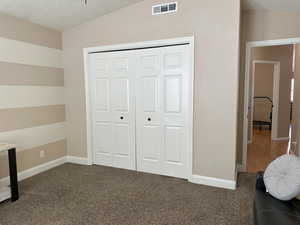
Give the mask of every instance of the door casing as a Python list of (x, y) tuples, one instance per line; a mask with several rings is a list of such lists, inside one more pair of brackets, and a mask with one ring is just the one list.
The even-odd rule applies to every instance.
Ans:
[(243, 100), (244, 98), (243, 117), (243, 125), (242, 156), (242, 160), (241, 164), (237, 164), (237, 167), (238, 171), (242, 172), (246, 172), (247, 170), (247, 162), (248, 140), (248, 125), (249, 101), (248, 101), (250, 93), (250, 85), (251, 73), (250, 75), (251, 63), (251, 52), (253, 48), (258, 47), (274, 46), (285, 45), (300, 44), (300, 38), (289, 38), (287, 39), (280, 39), (270, 40), (254, 41), (246, 42), (245, 63), (245, 70), (244, 91), (244, 95)]

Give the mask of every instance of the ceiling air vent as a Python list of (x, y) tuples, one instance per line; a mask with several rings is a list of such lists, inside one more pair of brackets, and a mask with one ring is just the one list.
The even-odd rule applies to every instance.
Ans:
[(177, 12), (178, 4), (177, 2), (173, 2), (171, 3), (161, 4), (153, 6), (152, 9), (152, 15), (157, 15), (169, 13)]

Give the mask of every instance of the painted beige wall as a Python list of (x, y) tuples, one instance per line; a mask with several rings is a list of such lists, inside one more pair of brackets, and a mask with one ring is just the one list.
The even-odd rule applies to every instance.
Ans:
[(292, 130), (292, 140), (293, 142), (297, 142), (296, 149), (294, 149), (299, 156), (300, 156), (300, 109), (300, 44), (297, 44), (296, 47), (296, 55), (295, 74), (294, 73), (295, 81), (295, 86), (293, 110)]
[(242, 163), (243, 132), (244, 100), (244, 88), (245, 66), (245, 54), (246, 42), (250, 41), (254, 41), (271, 40), (278, 39), (293, 38), (300, 37), (300, 13), (283, 12), (265, 11), (260, 11), (250, 10), (248, 11), (242, 11), (241, 40), (241, 46), (240, 77), (239, 99), (238, 128), (237, 146), (238, 152), (238, 163)]
[[(48, 144), (33, 148), (24, 150), (25, 151), (18, 151), (17, 154), (17, 158), (18, 172), (22, 172), (23, 171), (40, 165), (60, 158), (66, 156), (67, 152), (67, 145), (66, 140), (61, 140), (63, 141), (59, 141)], [(8, 156), (7, 155), (3, 155), (0, 159), (0, 178), (7, 177), (9, 174)], [(45, 153), (46, 157), (42, 158), (40, 158), (40, 152), (42, 149)]]
[(68, 129), (68, 153), (73, 156), (86, 157), (87, 153), (85, 99), (83, 63), (83, 48), (106, 45), (181, 37), (195, 35), (195, 82), (194, 105), (194, 162), (193, 169), (194, 173), (199, 175), (234, 180), (235, 178), (236, 144), (238, 77), (239, 28), (240, 4), (239, 0), (220, 1), (216, 0), (178, 0), (179, 8), (178, 13), (174, 14), (155, 16), (150, 15), (152, 5), (169, 1), (157, 0), (147, 0), (122, 9), (64, 32), (63, 39), (65, 78)]
[[(273, 80), (274, 66), (275, 65), (271, 64), (255, 63), (254, 82), (254, 96), (266, 96), (272, 99), (273, 97)], [(255, 102), (254, 107), (254, 112), (253, 119), (259, 121), (270, 121), (270, 117), (269, 117), (271, 109), (271, 105), (270, 101), (257, 99)]]
[[(59, 89), (63, 90), (64, 82), (64, 72), (63, 68), (56, 68), (53, 63), (62, 59), (52, 57), (53, 52), (61, 52), (62, 46), (62, 32), (51, 29), (0, 13), (0, 41), (2, 46), (11, 51), (8, 58), (5, 52), (0, 52), (0, 90), (1, 94), (0, 105), (0, 142), (5, 142), (10, 141), (17, 144), (17, 149), (18, 171), (20, 172), (57, 159), (66, 155), (67, 149), (65, 135), (59, 139), (51, 126), (56, 130), (56, 124), (64, 124), (66, 120), (64, 104), (46, 104), (45, 100), (50, 99), (54, 101), (51, 96), (58, 96), (54, 93), (49, 91), (50, 89), (56, 91)], [(1, 152), (0, 157), (0, 179), (4, 177), (8, 176), (8, 163), (7, 154)], [(32, 50), (39, 49), (39, 56), (49, 60), (45, 60), (42, 62), (50, 66), (42, 65)], [(15, 46), (22, 46), (25, 50), (26, 54), (22, 54), (13, 47)], [(17, 61), (23, 57), (28, 59), (26, 65)], [(24, 89), (30, 91), (31, 95), (21, 96)], [(43, 104), (39, 105), (34, 101), (31, 101), (32, 98), (37, 99), (36, 95)], [(35, 134), (42, 131), (46, 132), (37, 137), (31, 132), (37, 129)], [(15, 43), (8, 47), (2, 44), (8, 42)], [(2, 104), (6, 98), (12, 104)], [(40, 158), (40, 151), (44, 150), (45, 156)], [(33, 106), (23, 107), (25, 104)], [(38, 139), (43, 135), (43, 140)], [(26, 53), (32, 51), (30, 55)], [(52, 138), (47, 135), (52, 134)], [(22, 96), (23, 101), (19, 100)]]
[[(282, 46), (260, 47), (252, 48), (252, 60), (280, 61), (280, 78), (279, 99), (278, 122), (278, 138), (284, 138), (289, 136), (290, 112), (290, 99), (291, 81), (292, 75), (293, 53), (293, 45), (286, 45)], [(252, 74), (252, 69), (249, 73)]]
[(11, 16), (1, 13), (0, 14), (0, 23), (1, 27), (0, 32), (0, 37), (4, 37), (10, 39), (18, 40), (38, 45), (46, 46), (50, 48), (62, 49), (62, 37), (61, 32), (50, 28), (47, 28), (43, 26), (29, 22), (28, 21)]

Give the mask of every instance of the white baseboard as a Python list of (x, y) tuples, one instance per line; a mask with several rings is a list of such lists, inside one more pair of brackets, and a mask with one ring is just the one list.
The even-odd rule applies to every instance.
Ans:
[(289, 141), (290, 139), (290, 137), (280, 137), (278, 138), (274, 138), (271, 140), (276, 141)]
[(0, 202), (4, 201), (10, 198), (11, 197), (10, 188), (6, 186), (1, 188), (0, 186)]
[(188, 180), (192, 183), (205, 185), (222, 188), (233, 190), (236, 190), (236, 181), (230, 180), (226, 180), (210, 177), (201, 176), (197, 175), (192, 175), (191, 179)]
[(67, 156), (67, 162), (76, 164), (85, 165), (90, 165), (88, 160), (87, 158), (77, 157), (71, 156)]
[[(83, 158), (71, 156), (65, 156), (60, 158), (32, 168), (18, 173), (18, 177), (19, 181), (20, 181), (38, 174), (46, 171), (53, 168), (61, 165), (67, 162), (72, 163), (83, 165), (89, 165), (89, 162), (87, 158)], [(192, 176), (189, 180), (191, 183), (200, 184), (211, 186), (228, 189), (235, 190), (236, 188), (236, 181), (232, 180), (227, 180), (210, 177), (201, 176), (197, 175), (192, 175)], [(5, 177), (5, 178), (0, 179), (0, 187), (3, 187), (9, 185), (10, 181), (9, 182), (9, 177)], [(5, 195), (7, 199), (7, 191), (4, 195)], [(0, 201), (2, 197), (0, 193)]]
[[(18, 173), (18, 180), (20, 181), (38, 174), (46, 171), (53, 168), (61, 165), (68, 162), (83, 165), (89, 165), (88, 160), (87, 158), (82, 158), (70, 156), (65, 156), (58, 159), (45, 163), (40, 165)], [(9, 177), (5, 177), (5, 178), (0, 179), (0, 187), (3, 187), (9, 185), (10, 183)], [(1, 196), (0, 194), (0, 198), (1, 200)]]
[[(68, 162), (83, 165), (89, 165), (88, 163), (88, 159), (86, 158), (82, 158), (70, 156), (65, 156), (58, 159), (45, 163), (40, 165), (18, 173), (18, 180), (20, 181), (38, 174), (44, 172), (48, 170), (56, 167)], [(10, 184), (9, 176), (4, 178), (0, 179), (0, 188), (3, 187), (5, 187)], [(1, 192), (0, 195), (0, 201), (2, 198), (2, 194)], [(6, 197), (7, 194), (8, 193), (4, 194), (3, 195), (5, 195)]]
[[(61, 165), (67, 162), (67, 158), (65, 157), (61, 157), (61, 158), (45, 163), (40, 165), (18, 173), (18, 180), (20, 181), (38, 174), (46, 171), (53, 168)], [(6, 186), (10, 184), (9, 176), (4, 178), (0, 179), (0, 187)]]

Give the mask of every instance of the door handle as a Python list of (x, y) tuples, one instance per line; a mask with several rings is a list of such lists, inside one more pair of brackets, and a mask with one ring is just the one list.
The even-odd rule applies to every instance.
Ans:
[(151, 120), (151, 118), (146, 119), (150, 122)]
[(119, 118), (122, 120), (125, 118), (122, 116)]

